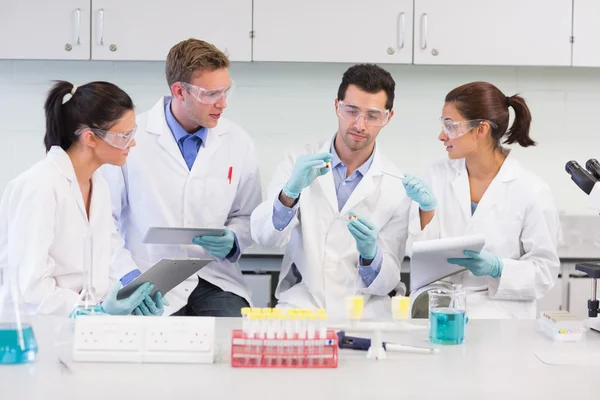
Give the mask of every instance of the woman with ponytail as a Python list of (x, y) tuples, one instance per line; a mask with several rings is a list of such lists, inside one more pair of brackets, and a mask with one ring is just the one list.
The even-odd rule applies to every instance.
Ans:
[[(447, 278), (449, 282), (462, 284), (470, 294), (467, 301), (469, 316), (475, 318), (535, 318), (537, 313), (536, 301), (543, 297), (555, 284), (560, 264), (557, 252), (559, 220), (549, 186), (536, 175), (522, 167), (503, 144), (517, 144), (526, 148), (536, 144), (529, 135), (531, 115), (524, 99), (518, 95), (506, 96), (494, 85), (484, 82), (474, 82), (456, 88), (447, 94), (441, 117), (442, 130), (438, 138), (446, 148), (449, 159), (434, 164), (427, 175), (426, 182), (410, 177), (405, 178), (406, 190), (427, 199), (436, 199), (431, 207), (414, 207), (409, 231), (412, 242), (424, 240), (479, 234), (485, 237), (485, 247), (481, 253), (465, 250), (463, 258), (448, 259), (449, 263), (465, 267), (466, 271)], [(509, 127), (509, 108), (514, 109), (514, 123)]]
[(130, 149), (135, 145), (134, 136), (136, 130), (134, 108), (131, 98), (117, 86), (106, 82), (94, 82), (78, 87), (60, 80), (51, 88), (45, 103), (46, 129), (44, 140), (47, 156), (7, 185), (0, 203), (0, 267), (10, 271), (18, 270), (20, 288), (26, 308), (31, 313), (68, 315), (72, 311), (84, 284), (85, 247), (91, 246), (92, 287), (102, 302), (104, 313), (115, 314), (161, 315), (163, 308), (162, 296), (158, 291), (154, 299), (149, 295), (152, 288), (147, 282), (127, 298), (116, 300), (117, 292), (122, 286), (119, 279), (137, 268), (130, 255), (124, 248), (113, 222), (109, 188), (98, 169), (103, 164), (123, 165)]

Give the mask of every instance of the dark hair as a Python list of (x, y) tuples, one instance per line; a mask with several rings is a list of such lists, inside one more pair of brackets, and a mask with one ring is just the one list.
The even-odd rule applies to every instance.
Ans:
[[(112, 83), (104, 82), (93, 82), (77, 87), (67, 81), (57, 81), (50, 90), (44, 105), (46, 121), (46, 132), (43, 141), (48, 152), (52, 146), (59, 146), (66, 151), (77, 139), (76, 131), (83, 126), (108, 131), (125, 112), (135, 108), (129, 95)], [(66, 95), (72, 96), (67, 100)]]
[[(472, 82), (456, 88), (447, 94), (445, 102), (454, 104), (461, 115), (468, 120), (484, 119), (495, 123), (497, 127), (491, 126), (491, 135), (495, 141), (495, 146), (500, 146), (502, 138), (507, 136), (503, 143), (510, 144), (517, 143), (523, 147), (533, 146), (537, 144), (529, 135), (531, 121), (531, 114), (525, 100), (518, 95), (507, 97), (495, 86), (486, 82)], [(508, 108), (512, 106), (515, 113), (515, 118), (512, 126), (508, 130), (509, 116)]]
[(338, 90), (338, 99), (343, 101), (345, 97), (346, 92), (349, 85), (355, 85), (362, 90), (368, 93), (374, 94), (384, 90), (387, 96), (386, 105), (386, 110), (391, 110), (393, 107), (395, 92), (395, 82), (389, 72), (374, 64), (359, 64), (351, 67), (343, 74), (342, 81)]

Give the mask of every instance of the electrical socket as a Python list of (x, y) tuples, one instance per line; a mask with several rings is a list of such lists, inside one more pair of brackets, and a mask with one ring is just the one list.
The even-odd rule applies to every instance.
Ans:
[(211, 317), (169, 317), (111, 316), (81, 316), (76, 319), (73, 347), (73, 361), (158, 362), (209, 363), (214, 362), (215, 318)]

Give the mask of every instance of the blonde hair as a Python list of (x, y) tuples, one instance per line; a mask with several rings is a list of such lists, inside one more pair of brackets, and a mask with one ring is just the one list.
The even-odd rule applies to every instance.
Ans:
[(167, 81), (170, 88), (175, 82), (189, 82), (193, 73), (199, 70), (205, 70), (212, 71), (230, 67), (230, 62), (227, 56), (213, 45), (207, 42), (196, 39), (189, 39), (178, 43), (171, 48), (167, 57), (165, 69)]

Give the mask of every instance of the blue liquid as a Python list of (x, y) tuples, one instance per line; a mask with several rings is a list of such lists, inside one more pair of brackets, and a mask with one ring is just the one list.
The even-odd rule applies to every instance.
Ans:
[(31, 326), (27, 325), (23, 325), (23, 336), (24, 348), (21, 348), (19, 338), (19, 333), (14, 324), (0, 324), (0, 364), (16, 364), (25, 363), (33, 361), (36, 357), (38, 350), (37, 342), (34, 336)]
[(101, 315), (105, 314), (104, 310), (103, 309), (100, 305), (93, 305), (91, 306), (79, 306), (74, 309), (70, 315), (71, 318), (76, 318), (77, 316), (86, 315)]
[(460, 344), (464, 342), (465, 311), (448, 308), (438, 308), (431, 310), (429, 318), (430, 322), (430, 342), (437, 344)]

